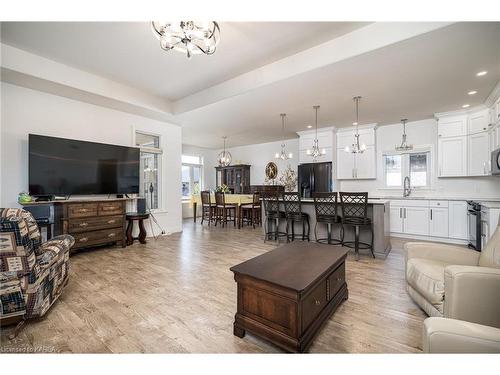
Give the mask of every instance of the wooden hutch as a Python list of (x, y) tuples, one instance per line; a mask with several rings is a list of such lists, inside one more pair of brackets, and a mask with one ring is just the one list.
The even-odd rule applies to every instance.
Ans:
[(234, 165), (223, 167), (216, 167), (216, 185), (220, 186), (224, 184), (227, 185), (231, 192), (235, 194), (246, 194), (250, 192), (250, 165), (241, 164), (239, 165)]

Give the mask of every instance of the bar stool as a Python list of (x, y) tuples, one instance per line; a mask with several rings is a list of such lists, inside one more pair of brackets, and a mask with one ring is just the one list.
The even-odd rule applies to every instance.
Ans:
[(228, 223), (228, 217), (231, 221), (231, 216), (234, 225), (236, 228), (236, 216), (237, 204), (226, 204), (225, 197), (225, 193), (219, 192), (215, 193), (216, 206), (215, 211), (216, 209), (215, 220), (215, 227), (220, 220), (222, 227), (223, 227)]
[(214, 216), (216, 205), (217, 204), (211, 203), (211, 196), (210, 191), (202, 191), (201, 194), (202, 210), (202, 214), (201, 225), (205, 219), (208, 220), (208, 225), (210, 226), (212, 221), (214, 220)]
[[(355, 249), (356, 260), (359, 260), (359, 249), (370, 249), (373, 258), (375, 258), (373, 250), (373, 243), (374, 237), (373, 224), (371, 219), (367, 217), (368, 196), (367, 192), (354, 193), (340, 192), (340, 196), (342, 212), (342, 222), (343, 226), (350, 226), (354, 227), (355, 233), (355, 241), (343, 241), (344, 246)], [(360, 228), (369, 228), (371, 232), (371, 240), (370, 244), (359, 241)]]
[[(316, 220), (316, 224), (314, 230), (316, 242), (337, 245), (342, 245), (344, 235), (344, 231), (341, 218), (338, 214), (337, 196), (336, 192), (316, 192), (312, 194), (314, 201)], [(327, 238), (318, 238), (317, 231), (317, 223), (323, 223), (327, 225)], [(340, 225), (340, 239), (332, 238), (332, 225)]]
[[(284, 192), (283, 195), (283, 200), (285, 209), (285, 213), (287, 222), (286, 230), (287, 236), (287, 241), (291, 240), (294, 241), (295, 239), (295, 231), (294, 229), (296, 221), (302, 224), (302, 240), (310, 241), (310, 226), (309, 215), (301, 211), (301, 201), (298, 193), (294, 192)], [(289, 228), (291, 222), (291, 236), (289, 233)], [(307, 236), (305, 230), (305, 225), (307, 222)]]
[[(264, 240), (264, 242), (269, 239), (273, 239), (273, 236), (275, 241), (282, 237), (287, 237), (287, 233), (279, 231), (279, 226), (280, 220), (286, 219), (285, 212), (279, 209), (280, 201), (279, 202), (280, 194), (275, 192), (271, 193), (267, 193), (264, 197), (263, 201), (266, 218), (266, 230)], [(275, 227), (273, 231), (272, 227), (273, 222)]]
[(255, 229), (255, 224), (261, 224), (261, 197), (260, 192), (255, 192), (253, 195), (252, 203), (240, 205), (240, 226), (245, 221)]

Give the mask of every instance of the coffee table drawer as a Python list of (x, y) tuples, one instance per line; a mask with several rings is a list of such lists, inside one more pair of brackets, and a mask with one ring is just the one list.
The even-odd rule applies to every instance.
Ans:
[(68, 233), (75, 233), (110, 228), (123, 227), (123, 216), (108, 216), (106, 217), (97, 217), (77, 219), (70, 219), (68, 222)]
[(93, 245), (98, 244), (103, 244), (111, 242), (120, 241), (123, 239), (123, 228), (114, 228), (112, 229), (103, 230), (88, 232), (78, 233), (72, 234), (75, 239), (75, 247), (81, 247)]
[(302, 304), (302, 331), (306, 330), (307, 328), (315, 319), (327, 304), (327, 287), (326, 280), (323, 280), (303, 299)]
[(97, 214), (98, 208), (98, 204), (96, 203), (82, 203), (80, 204), (69, 204), (68, 207), (68, 217), (71, 218), (76, 218), (96, 216)]
[(118, 202), (109, 202), (99, 203), (99, 215), (113, 215), (122, 214), (124, 213), (123, 206), (122, 202), (116, 201)]
[(328, 278), (328, 300), (331, 300), (337, 293), (345, 282), (345, 268), (344, 264), (341, 264)]

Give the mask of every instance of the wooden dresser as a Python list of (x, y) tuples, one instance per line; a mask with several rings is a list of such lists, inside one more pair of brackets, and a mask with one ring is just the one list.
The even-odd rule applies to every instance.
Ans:
[(54, 235), (69, 234), (75, 238), (75, 244), (72, 250), (115, 243), (124, 247), (126, 246), (125, 229), (125, 225), (126, 203), (128, 199), (122, 198), (97, 200), (86, 199), (75, 199), (56, 201), (30, 203), (37, 205), (52, 205), (53, 209)]
[(301, 352), (306, 350), (323, 324), (344, 300), (348, 299), (348, 291), (345, 276), (345, 261), (347, 250), (326, 245), (304, 242), (294, 242), (258, 256), (231, 268), (237, 283), (237, 311), (234, 324), (234, 334), (239, 337), (243, 337), (246, 331), (270, 341), (288, 351)]

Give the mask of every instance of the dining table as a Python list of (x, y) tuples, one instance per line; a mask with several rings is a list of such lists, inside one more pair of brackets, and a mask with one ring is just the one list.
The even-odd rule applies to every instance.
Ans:
[[(253, 194), (237, 194), (225, 193), (225, 200), (226, 204), (237, 204), (236, 216), (237, 215), (238, 228), (240, 226), (241, 205), (248, 204), (253, 202)], [(193, 209), (193, 219), (196, 223), (197, 213), (197, 205), (201, 203), (201, 194), (192, 194), (190, 200), (190, 205)], [(215, 203), (215, 194), (212, 193), (210, 200), (213, 203)]]

